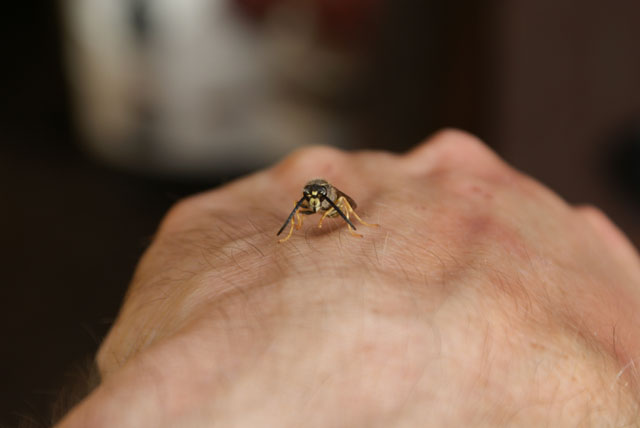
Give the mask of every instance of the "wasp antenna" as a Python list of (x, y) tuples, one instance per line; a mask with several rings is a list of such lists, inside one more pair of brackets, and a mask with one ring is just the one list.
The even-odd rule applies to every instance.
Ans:
[(287, 225), (294, 215), (295, 213), (299, 208), (302, 203), (306, 198), (306, 196), (303, 196), (296, 204), (295, 206), (279, 231), (278, 231), (276, 236), (280, 235)]
[(330, 204), (338, 213), (353, 229), (354, 230), (356, 230), (356, 228), (353, 224), (333, 201), (327, 197), (323, 199), (327, 200)]

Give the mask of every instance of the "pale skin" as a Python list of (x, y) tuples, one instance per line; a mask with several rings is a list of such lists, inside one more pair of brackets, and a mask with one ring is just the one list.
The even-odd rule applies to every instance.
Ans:
[[(636, 250), (605, 216), (592, 207), (571, 207), (545, 187), (509, 167), (472, 135), (446, 130), (403, 156), (379, 152), (347, 153), (323, 147), (300, 150), (272, 168), (180, 202), (165, 218), (152, 244), (140, 262), (120, 314), (97, 356), (103, 383), (58, 425), (62, 427), (287, 427), (586, 426), (638, 426), (640, 335), (640, 262)], [(357, 229), (364, 237), (354, 238), (341, 218), (325, 218), (322, 230), (312, 221), (280, 245), (275, 235), (306, 180), (322, 176), (355, 199), (362, 219), (381, 227)]]

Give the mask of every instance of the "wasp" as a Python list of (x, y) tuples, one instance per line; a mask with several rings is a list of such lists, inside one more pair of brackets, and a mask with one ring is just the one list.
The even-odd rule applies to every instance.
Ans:
[(321, 228), (324, 220), (328, 217), (335, 217), (339, 215), (347, 224), (352, 235), (358, 237), (363, 236), (355, 232), (356, 228), (349, 218), (351, 214), (361, 223), (366, 226), (377, 227), (377, 224), (370, 224), (363, 221), (354, 210), (357, 206), (356, 202), (350, 197), (323, 179), (315, 179), (308, 182), (304, 187), (302, 193), (304, 194), (296, 204), (277, 234), (279, 236), (291, 221), (291, 226), (286, 237), (278, 241), (281, 243), (287, 241), (292, 234), (294, 227), (298, 230), (302, 227), (303, 221), (302, 215), (307, 215), (322, 212), (323, 214), (318, 223), (318, 228)]

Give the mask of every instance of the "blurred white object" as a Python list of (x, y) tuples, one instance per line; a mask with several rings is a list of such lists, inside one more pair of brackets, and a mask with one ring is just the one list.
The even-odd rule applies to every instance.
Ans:
[(214, 175), (245, 171), (272, 163), (296, 147), (308, 144), (345, 145), (347, 128), (330, 109), (323, 108), (317, 100), (340, 92), (353, 73), (353, 62), (350, 56), (326, 49), (316, 43), (311, 8), (282, 6), (259, 28), (241, 17), (231, 2), (224, 0), (65, 0), (66, 22), (69, 35), (67, 48), (70, 81), (74, 90), (77, 122), (88, 148), (96, 155), (118, 165), (147, 172), (187, 175)]

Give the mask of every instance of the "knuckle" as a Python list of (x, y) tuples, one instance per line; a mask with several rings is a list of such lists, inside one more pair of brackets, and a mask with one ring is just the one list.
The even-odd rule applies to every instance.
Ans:
[(594, 205), (586, 204), (575, 208), (579, 215), (580, 215), (598, 231), (609, 237), (617, 237), (622, 235), (622, 234), (617, 227), (604, 211)]
[(316, 145), (314, 146), (309, 146), (298, 149), (284, 159), (285, 164), (290, 164), (294, 166), (300, 166), (305, 167), (310, 164), (314, 164), (318, 162), (330, 161), (345, 154), (340, 150), (332, 147), (320, 145)]
[(579, 206), (575, 209), (582, 215), (599, 222), (605, 221), (609, 222), (608, 218), (604, 212), (596, 206), (588, 204)]
[(446, 128), (436, 132), (428, 140), (432, 141), (433, 145), (442, 144), (475, 144), (479, 145), (484, 146), (484, 144), (479, 138), (472, 134), (462, 130), (453, 128)]
[(452, 129), (446, 129), (436, 133), (417, 148), (408, 154), (409, 160), (413, 167), (414, 172), (422, 175), (454, 170), (463, 171), (484, 175), (507, 171), (506, 165), (487, 145), (478, 138), (464, 131)]
[(433, 137), (431, 141), (426, 144), (430, 147), (431, 155), (437, 159), (436, 167), (447, 168), (476, 164), (490, 160), (494, 160), (495, 156), (481, 140), (471, 135), (461, 131), (446, 130), (441, 132)]
[(197, 196), (190, 196), (179, 200), (172, 205), (161, 221), (158, 233), (176, 231), (192, 220), (197, 212), (197, 204), (196, 202)]
[(297, 176), (302, 174), (306, 177), (311, 175), (320, 176), (330, 175), (341, 163), (343, 163), (348, 155), (342, 150), (327, 146), (308, 146), (297, 150), (290, 154), (281, 162), (275, 166), (274, 171), (277, 175), (292, 176)]

